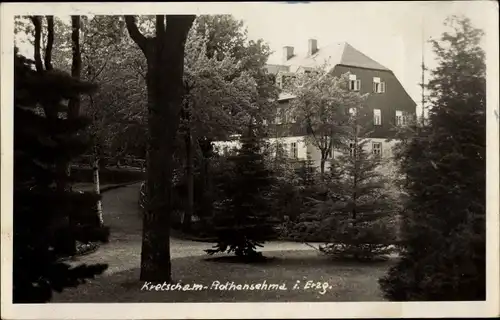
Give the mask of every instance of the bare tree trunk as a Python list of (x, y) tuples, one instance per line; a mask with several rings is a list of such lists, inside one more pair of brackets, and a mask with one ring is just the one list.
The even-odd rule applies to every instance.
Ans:
[(182, 227), (183, 231), (189, 231), (191, 226), (191, 222), (194, 211), (194, 146), (191, 131), (188, 126), (185, 137), (186, 151), (186, 174), (187, 200), (185, 210), (182, 221)]
[(52, 70), (53, 68), (51, 60), (52, 56), (52, 52), (54, 40), (54, 20), (53, 16), (46, 16), (47, 22), (47, 28), (48, 32), (47, 39), (47, 44), (45, 54), (45, 67), (47, 71)]
[(211, 157), (213, 150), (212, 144), (210, 140), (206, 138), (202, 138), (197, 140), (200, 147), (202, 154), (201, 175), (203, 183), (202, 190), (202, 211), (205, 217), (207, 216), (211, 216), (213, 210), (212, 209), (213, 197), (212, 199), (213, 191), (211, 182), (210, 171), (210, 163)]
[[(98, 195), (100, 195), (100, 191), (99, 170), (99, 159), (98, 155), (96, 150), (96, 152), (94, 152), (93, 167), (93, 174), (94, 192)], [(100, 198), (96, 203), (97, 213), (99, 220), (100, 226), (103, 226), (104, 224), (102, 206), (102, 202)]]
[(193, 86), (188, 80), (184, 80), (184, 95), (183, 108), (181, 111), (181, 118), (183, 121), (184, 128), (183, 133), (186, 156), (185, 163), (186, 189), (187, 198), (185, 204), (184, 211), (181, 220), (182, 231), (189, 231), (194, 210), (194, 149), (193, 136), (191, 128), (191, 111), (192, 103), (189, 98), (189, 94), (193, 87)]
[[(94, 192), (98, 195), (100, 195), (100, 191), (99, 170), (99, 163), (100, 161), (98, 143), (96, 140), (94, 143), (92, 163), (93, 176)], [(100, 198), (96, 201), (96, 207), (98, 218), (99, 218), (100, 226), (104, 225), (102, 206), (102, 202)], [(92, 95), (89, 95), (90, 105), (91, 110), (95, 111), (94, 101)], [(96, 121), (96, 118), (93, 119)]]
[[(157, 15), (156, 20), (156, 38), (147, 38), (141, 34), (136, 24), (133, 16), (125, 16), (126, 25), (131, 37), (145, 55), (148, 64), (147, 81), (149, 115), (148, 120), (149, 131), (148, 136), (147, 179), (148, 201), (143, 221), (143, 237), (141, 253), (141, 270), (140, 277), (141, 281), (162, 282), (171, 280), (170, 247), (170, 228), (172, 179), (174, 144), (179, 124), (183, 93), (184, 52), (187, 35), (195, 18), (195, 15)], [(165, 28), (165, 18), (169, 20)]]
[(43, 65), (40, 51), (41, 47), (42, 26), (41, 17), (39, 16), (32, 16), (31, 19), (33, 23), (35, 32), (34, 35), (34, 57), (36, 69), (39, 72), (43, 72)]
[(324, 154), (323, 150), (322, 152), (321, 150), (320, 168), (320, 176), (322, 180), (324, 178), (325, 168), (325, 164), (326, 160)]
[[(71, 36), (72, 42), (72, 61), (71, 74), (73, 78), (80, 79), (81, 77), (81, 67), (82, 63), (80, 47), (80, 16), (71, 16), (72, 28), (72, 32)], [(70, 99), (68, 106), (69, 107), (68, 118), (75, 118), (79, 116), (80, 108), (80, 97), (75, 97), (77, 98)]]

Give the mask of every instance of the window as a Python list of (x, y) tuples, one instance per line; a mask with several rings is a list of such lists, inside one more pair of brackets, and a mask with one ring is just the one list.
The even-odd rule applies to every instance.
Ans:
[(281, 124), (282, 122), (281, 123), (282, 118), (281, 113), (282, 115), (282, 110), (281, 108), (277, 108), (276, 116), (275, 121), (276, 124)]
[(376, 157), (380, 158), (382, 154), (382, 143), (380, 142), (373, 142), (372, 147), (372, 152)]
[(286, 158), (287, 157), (289, 156), (288, 151), (288, 144), (284, 143), (282, 146), (283, 154)]
[(290, 87), (293, 83), (296, 77), (295, 75), (282, 75), (282, 79), (280, 88), (282, 89), (286, 89)]
[(275, 152), (276, 157), (282, 157), (283, 155), (283, 143), (277, 141), (276, 144), (276, 148)]
[(290, 144), (290, 152), (291, 158), (296, 159), (298, 158), (298, 155), (297, 144), (298, 143), (294, 142)]
[(263, 122), (262, 122), (265, 127), (267, 124), (267, 120), (265, 119), (263, 119)]
[(381, 110), (379, 109), (374, 109), (374, 125), (379, 125), (377, 126), (381, 125)]
[(406, 122), (406, 121), (402, 111), (396, 110), (396, 126), (401, 126), (407, 123)]
[(352, 91), (360, 91), (361, 83), (362, 82), (355, 77), (357, 76), (352, 74), (350, 75), (349, 76), (349, 89)]
[(270, 80), (274, 85), (278, 85), (278, 80), (277, 82), (278, 77), (274, 74), (268, 74), (268, 76)]
[(283, 75), (279, 74), (275, 76), (275, 83), (281, 90), (282, 86)]
[(382, 82), (380, 78), (376, 77), (374, 77), (373, 80), (373, 92), (376, 93), (384, 93), (385, 91), (385, 82)]

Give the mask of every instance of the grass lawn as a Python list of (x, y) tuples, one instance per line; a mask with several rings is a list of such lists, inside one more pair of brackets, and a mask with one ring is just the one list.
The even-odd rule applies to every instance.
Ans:
[[(236, 263), (227, 256), (177, 258), (172, 260), (172, 268), (173, 282), (187, 285), (199, 284), (207, 288), (189, 291), (175, 290), (166, 291), (141, 290), (145, 282), (139, 281), (139, 268), (100, 277), (76, 288), (68, 289), (54, 297), (53, 302), (99, 302), (104, 303), (125, 302), (278, 302), (383, 301), (377, 281), (387, 270), (395, 259), (382, 262), (363, 263), (343, 261), (333, 261), (313, 251), (282, 251), (263, 253), (270, 258), (267, 262), (250, 264)], [(265, 281), (267, 285), (274, 284), (285, 285), (287, 290), (220, 290), (210, 289), (214, 281), (218, 281), (222, 284), (234, 282), (234, 284), (261, 284)], [(324, 284), (326, 288), (305, 288), (307, 281)], [(300, 281), (295, 290), (296, 281)]]

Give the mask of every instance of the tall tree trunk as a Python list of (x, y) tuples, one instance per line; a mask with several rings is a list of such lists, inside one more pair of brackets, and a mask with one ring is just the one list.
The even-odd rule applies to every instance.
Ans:
[(51, 59), (52, 57), (52, 52), (54, 40), (54, 20), (53, 16), (46, 16), (47, 22), (47, 29), (48, 33), (47, 38), (47, 44), (45, 54), (45, 67), (47, 71), (52, 70), (53, 68)]
[(202, 191), (202, 211), (204, 216), (211, 217), (212, 212), (213, 197), (212, 199), (213, 191), (211, 182), (210, 161), (213, 150), (212, 144), (210, 140), (206, 138), (202, 138), (198, 140), (198, 141), (202, 154), (202, 160), (200, 174), (203, 182)]
[(43, 69), (43, 65), (41, 55), (41, 51), (40, 53), (41, 47), (42, 25), (41, 16), (32, 16), (30, 17), (34, 26), (34, 57), (36, 70), (40, 73), (44, 71)]
[[(76, 79), (80, 79), (81, 60), (79, 39), (80, 23), (80, 16), (71, 16), (72, 24), (72, 49), (73, 53), (72, 58), (72, 69), (71, 75)], [(57, 189), (63, 192), (72, 189), (69, 183), (69, 179), (71, 174), (71, 163), (68, 161), (61, 161), (55, 166), (59, 177), (57, 185)], [(68, 105), (68, 114), (67, 112), (68, 119), (72, 119), (77, 118), (79, 114), (80, 99), (79, 95), (69, 100)], [(72, 242), (71, 246), (74, 246), (76, 252), (76, 240), (72, 238)], [(73, 226), (74, 221), (71, 221), (71, 215), (70, 218), (69, 224)]]
[(323, 181), (325, 170), (325, 163), (326, 161), (325, 156), (323, 151), (321, 151), (320, 168), (320, 177)]
[[(100, 195), (100, 191), (99, 170), (99, 158), (97, 150), (94, 152), (93, 165), (93, 174), (94, 192), (98, 195)], [(103, 226), (104, 224), (102, 207), (102, 203), (101, 199), (98, 199), (96, 205), (97, 215), (98, 215), (100, 226)]]
[(188, 125), (185, 135), (186, 159), (186, 176), (187, 198), (186, 205), (182, 221), (182, 227), (183, 231), (189, 231), (191, 226), (191, 222), (194, 211), (194, 151), (194, 146), (190, 127)]
[[(100, 195), (100, 189), (99, 170), (100, 162), (99, 149), (97, 139), (94, 143), (92, 162), (93, 177), (94, 191), (97, 195)], [(96, 207), (98, 218), (99, 218), (100, 226), (104, 225), (102, 206), (102, 202), (99, 198), (96, 203)], [(95, 113), (95, 107), (93, 97), (91, 93), (89, 96), (90, 103), (90, 107)], [(96, 117), (94, 117), (94, 121), (97, 121)]]
[[(72, 61), (71, 74), (73, 78), (80, 79), (81, 77), (81, 66), (82, 64), (80, 46), (80, 16), (71, 16), (72, 30), (71, 36), (72, 44)], [(68, 118), (75, 118), (79, 116), (80, 106), (80, 97), (75, 97), (69, 101), (68, 108), (69, 106)]]
[(187, 196), (181, 222), (182, 230), (188, 232), (191, 226), (191, 222), (194, 211), (194, 149), (193, 136), (191, 126), (192, 125), (191, 118), (191, 111), (192, 103), (189, 98), (190, 91), (192, 90), (193, 86), (188, 80), (184, 80), (184, 95), (183, 108), (181, 111), (181, 118), (184, 124), (184, 140), (186, 156), (185, 161), (186, 192)]
[[(195, 15), (158, 15), (156, 19), (156, 38), (147, 38), (139, 32), (133, 16), (125, 16), (126, 25), (131, 37), (145, 55), (148, 67), (147, 76), (148, 106), (148, 128), (147, 184), (148, 196), (148, 202), (143, 221), (143, 237), (141, 253), (141, 270), (140, 277), (141, 281), (162, 282), (171, 280), (170, 247), (170, 226), (173, 158), (175, 137), (178, 129), (183, 95), (184, 52), (186, 38), (194, 20)], [(169, 21), (165, 29), (165, 17)]]

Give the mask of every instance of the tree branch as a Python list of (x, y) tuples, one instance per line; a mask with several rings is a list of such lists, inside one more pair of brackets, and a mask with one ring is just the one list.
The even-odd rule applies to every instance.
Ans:
[(48, 35), (47, 38), (47, 45), (45, 53), (45, 66), (46, 70), (52, 70), (53, 68), (51, 60), (52, 58), (52, 52), (54, 40), (54, 17), (49, 15), (50, 16), (46, 16), (47, 22)]
[(146, 79), (146, 74), (142, 68), (141, 64), (139, 63), (141, 62), (134, 61), (137, 68), (136, 67), (136, 71), (145, 81)]
[(34, 36), (34, 57), (36, 69), (39, 73), (43, 71), (43, 65), (40, 52), (40, 44), (41, 40), (42, 26), (40, 16), (30, 16), (30, 18), (34, 26), (35, 31)]
[(130, 36), (132, 39), (139, 47), (144, 54), (146, 54), (146, 48), (147, 40), (145, 36), (140, 32), (136, 24), (136, 21), (135, 16), (129, 15), (124, 15), (126, 26)]
[(94, 82), (99, 76), (103, 71), (107, 65), (110, 59), (110, 55), (108, 55), (106, 60), (104, 62), (100, 69), (94, 74), (90, 82)]

